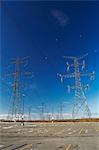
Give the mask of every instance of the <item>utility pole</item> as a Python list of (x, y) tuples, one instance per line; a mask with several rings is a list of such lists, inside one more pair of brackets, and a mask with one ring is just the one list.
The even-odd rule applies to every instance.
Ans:
[(44, 111), (45, 104), (43, 103), (41, 105), (41, 109), (42, 119), (43, 121), (45, 119), (44, 114), (45, 109)]
[(21, 82), (20, 80), (21, 76), (25, 75), (26, 76), (31, 75), (31, 74), (30, 72), (26, 72), (22, 73), (20, 69), (20, 65), (23, 64), (27, 63), (26, 62), (26, 58), (27, 60), (29, 56), (22, 58), (16, 58), (11, 60), (11, 64), (14, 64), (15, 66), (15, 71), (13, 73), (6, 75), (9, 76), (13, 76), (14, 80), (12, 86), (12, 93), (10, 105), (10, 109), (8, 113), (8, 118), (11, 119), (18, 119), (22, 118), (24, 111), (24, 102), (22, 101), (21, 88)]
[(28, 111), (29, 111), (28, 118), (29, 122), (31, 119), (31, 106), (29, 106)]
[[(80, 117), (89, 118), (91, 117), (91, 112), (88, 106), (85, 94), (83, 89), (85, 88), (89, 89), (89, 85), (88, 84), (84, 85), (83, 85), (81, 81), (81, 77), (90, 77), (91, 80), (93, 80), (95, 76), (95, 72), (89, 73), (84, 72), (86, 73), (81, 72), (85, 69), (85, 62), (84, 58), (88, 55), (88, 53), (80, 57), (64, 56), (65, 59), (68, 59), (74, 62), (71, 64), (70, 65), (68, 61), (66, 64), (67, 69), (67, 73), (63, 75), (64, 74), (56, 74), (61, 78), (61, 82), (63, 82), (64, 77), (65, 79), (74, 78), (75, 80), (75, 85), (73, 86), (68, 85), (67, 88), (68, 86), (68, 92), (70, 93), (71, 88), (73, 91), (74, 89), (75, 95), (73, 107), (72, 114), (73, 119), (76, 118)], [(72, 73), (68, 72), (70, 71), (70, 67), (73, 67), (74, 72)]]
[(63, 103), (60, 103), (60, 120), (64, 119), (63, 118)]
[(64, 119), (64, 114), (63, 113), (65, 105), (65, 103), (63, 102), (61, 102), (59, 108), (59, 119), (62, 120)]
[(54, 107), (52, 105), (52, 120), (56, 119), (55, 118), (54, 111)]

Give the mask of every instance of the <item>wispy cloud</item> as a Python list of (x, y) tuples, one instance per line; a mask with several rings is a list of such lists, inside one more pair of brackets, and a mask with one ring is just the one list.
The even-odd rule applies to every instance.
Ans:
[(52, 9), (51, 14), (57, 21), (61, 27), (65, 27), (68, 23), (69, 22), (69, 18), (66, 14), (61, 11), (57, 10), (53, 10)]

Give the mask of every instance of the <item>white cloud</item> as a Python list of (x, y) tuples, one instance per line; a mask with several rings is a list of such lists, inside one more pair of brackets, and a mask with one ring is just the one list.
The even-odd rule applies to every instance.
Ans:
[(61, 11), (57, 10), (53, 10), (52, 9), (51, 14), (57, 21), (61, 27), (65, 27), (67, 24), (69, 20), (69, 18), (66, 14)]

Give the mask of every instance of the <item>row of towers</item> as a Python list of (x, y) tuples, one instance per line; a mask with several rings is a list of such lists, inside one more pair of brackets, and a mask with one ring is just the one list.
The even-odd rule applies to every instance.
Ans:
[[(91, 116), (91, 112), (88, 105), (86, 97), (84, 92), (84, 88), (89, 88), (89, 84), (83, 85), (82, 82), (81, 77), (86, 77), (86, 76), (90, 77), (91, 80), (93, 80), (96, 72), (88, 73), (82, 71), (85, 69), (85, 62), (84, 58), (89, 54), (86, 54), (80, 57), (64, 56), (65, 59), (67, 59), (71, 60), (72, 63), (67, 62), (66, 64), (67, 70), (66, 74), (58, 74), (60, 73), (56, 74), (61, 78), (61, 82), (63, 82), (64, 79), (74, 78), (75, 80), (75, 84), (73, 85), (67, 85), (69, 94), (71, 90), (74, 90), (75, 94), (74, 101), (73, 105), (72, 114), (73, 119), (78, 118), (90, 118)], [(11, 63), (15, 65), (15, 70), (13, 73), (6, 75), (9, 76), (13, 76), (14, 82), (13, 80), (12, 89), (12, 94), (10, 103), (10, 107), (8, 115), (9, 120), (10, 119), (14, 119), (14, 118), (18, 119), (22, 119), (24, 115), (24, 101), (21, 94), (21, 82), (20, 77), (25, 75), (26, 76), (32, 75), (31, 74), (31, 72), (21, 72), (20, 65), (25, 64), (27, 59), (30, 57), (25, 57), (23, 58), (18, 58), (11, 60)], [(42, 110), (41, 115), (42, 120), (44, 120), (44, 103), (42, 103), (41, 110)], [(31, 113), (30, 107), (29, 109), (29, 118), (31, 119), (30, 113)], [(70, 69), (70, 68), (72, 67), (74, 71), (72, 73)], [(62, 107), (60, 107), (61, 109), (61, 119), (62, 117)]]

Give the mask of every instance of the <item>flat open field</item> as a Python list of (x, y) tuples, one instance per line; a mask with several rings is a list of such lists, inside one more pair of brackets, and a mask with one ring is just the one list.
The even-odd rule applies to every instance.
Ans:
[(9, 123), (5, 122), (1, 122), (0, 125), (0, 150), (99, 150), (99, 123), (91, 122), (77, 122), (73, 123), (71, 122), (67, 122), (61, 123), (63, 122), (57, 123), (25, 123), (25, 125), (23, 126), (19, 123), (13, 122)]

